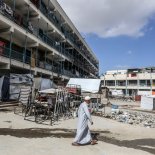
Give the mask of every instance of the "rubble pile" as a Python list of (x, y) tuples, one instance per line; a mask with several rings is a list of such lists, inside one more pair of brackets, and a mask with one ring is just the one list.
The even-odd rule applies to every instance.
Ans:
[(155, 115), (142, 113), (143, 112), (139, 112), (123, 111), (117, 111), (115, 112), (110, 113), (112, 114), (108, 114), (104, 115), (104, 117), (119, 121), (120, 122), (129, 124), (134, 125), (138, 125), (143, 126), (149, 128), (155, 128)]

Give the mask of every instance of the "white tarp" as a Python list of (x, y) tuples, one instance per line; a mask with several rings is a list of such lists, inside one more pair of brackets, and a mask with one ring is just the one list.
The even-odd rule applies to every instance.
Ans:
[(84, 92), (98, 93), (99, 92), (101, 80), (99, 79), (88, 79), (74, 78), (70, 78), (70, 79), (66, 87), (69, 87), (69, 85), (80, 85), (81, 87), (81, 91)]
[(114, 96), (122, 96), (123, 95), (123, 91), (121, 90), (110, 90), (113, 97)]
[(42, 78), (38, 77), (40, 78), (35, 78), (34, 81), (35, 85), (35, 89), (40, 90), (44, 90), (52, 88), (57, 88), (56, 84), (52, 81), (50, 79)]
[(138, 95), (145, 96), (147, 96), (152, 95), (152, 91), (138, 91)]
[(58, 89), (50, 88), (52, 89), (47, 89), (39, 91), (39, 93), (50, 94), (55, 94), (56, 93)]
[(40, 90), (43, 90), (52, 88), (52, 84), (50, 79), (46, 79), (42, 78), (40, 88)]
[(150, 95), (152, 96), (142, 96), (141, 99), (141, 107), (142, 109), (151, 110), (155, 110), (155, 95)]
[(33, 81), (33, 75), (29, 74), (10, 74), (10, 84), (21, 84), (32, 85)]

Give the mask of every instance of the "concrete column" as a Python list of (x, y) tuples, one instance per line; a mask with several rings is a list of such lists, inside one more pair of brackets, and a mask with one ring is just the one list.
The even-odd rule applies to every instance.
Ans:
[(39, 67), (38, 66), (38, 47), (37, 45), (35, 58), (36, 59), (35, 62), (35, 66)]
[(103, 82), (104, 80), (104, 86), (106, 86), (105, 75), (104, 78)]
[(116, 74), (114, 74), (115, 82), (115, 91), (116, 89)]
[(152, 69), (150, 69), (150, 89), (152, 93), (152, 82), (153, 84), (152, 79)]
[(145, 80), (145, 84), (147, 88), (147, 80)]
[(137, 91), (139, 91), (140, 82), (139, 79), (139, 74), (137, 74)]
[(128, 84), (127, 77), (127, 73), (126, 75), (126, 96), (128, 93), (127, 88), (129, 87), (127, 86)]
[(39, 15), (37, 23), (38, 27), (37, 29), (38, 33), (37, 31), (37, 37), (39, 37), (39, 29), (40, 21), (40, 17)]
[[(28, 24), (29, 18), (30, 9), (29, 11), (30, 6), (28, 5), (27, 18), (27, 24)], [(27, 26), (27, 32), (28, 30), (28, 25)]]
[(25, 63), (26, 50), (27, 42), (27, 36), (25, 36), (25, 42), (23, 55), (23, 63)]
[(13, 11), (15, 11), (16, 1), (17, 0), (13, 0)]
[(10, 35), (10, 39), (9, 52), (10, 64), (10, 68), (11, 66), (11, 61), (12, 49), (12, 44), (13, 32), (11, 31)]

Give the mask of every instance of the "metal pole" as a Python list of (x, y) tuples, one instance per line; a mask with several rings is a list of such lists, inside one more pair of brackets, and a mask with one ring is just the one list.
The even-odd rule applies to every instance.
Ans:
[[(63, 71), (62, 65), (63, 67), (62, 62), (62, 60), (60, 60), (60, 66), (61, 70), (60, 68), (61, 72), (60, 70), (61, 73), (60, 73), (62, 77)], [(60, 47), (61, 59), (62, 57), (62, 43), (60, 41)]]
[(27, 17), (27, 30), (28, 32), (28, 28), (29, 16), (29, 10), (30, 6), (28, 4), (28, 8)]
[(16, 0), (13, 0), (13, 11), (15, 11)]
[(27, 36), (25, 36), (25, 43), (23, 56), (23, 66), (25, 62), (26, 51), (27, 41)]
[(31, 51), (30, 62), (30, 74), (32, 74), (31, 67), (33, 59), (32, 56), (32, 49), (31, 47)]
[(39, 28), (40, 18), (38, 18), (38, 22), (37, 23), (38, 27), (37, 32), (37, 37), (39, 37)]
[(46, 35), (46, 42), (47, 44), (48, 32), (48, 24), (47, 22), (47, 26)]
[[(47, 56), (47, 48), (45, 51), (45, 68), (46, 70), (46, 66)], [(47, 24), (46, 37), (46, 42), (47, 44), (48, 31), (48, 22)]]
[(45, 66), (44, 66), (46, 70), (46, 65), (47, 57), (46, 59), (47, 55), (47, 48), (45, 51)]
[(39, 67), (38, 66), (38, 47), (37, 45), (36, 52), (36, 61), (35, 66)]
[(10, 35), (10, 39), (9, 52), (10, 64), (10, 69), (11, 67), (11, 61), (12, 49), (12, 44), (13, 32), (11, 32)]

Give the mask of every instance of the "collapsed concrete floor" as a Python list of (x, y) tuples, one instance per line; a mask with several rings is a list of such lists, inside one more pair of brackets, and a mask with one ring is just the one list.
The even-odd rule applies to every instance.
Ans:
[(131, 154), (136, 155), (144, 155), (155, 154), (155, 128), (148, 128), (121, 123), (114, 120), (93, 116), (94, 125), (90, 127), (91, 131), (97, 135), (98, 139), (98, 144), (93, 146), (91, 145), (76, 147), (71, 145), (73, 139), (75, 135), (76, 130), (77, 119), (62, 120), (56, 123), (52, 126), (45, 124), (37, 124), (33, 122), (24, 120), (22, 116), (16, 115), (10, 111), (4, 111), (0, 113), (0, 146), (1, 154), (6, 155), (28, 155), (26, 154), (40, 155), (44, 154), (49, 155), (59, 155), (63, 154), (70, 155), (74, 154), (75, 155), (87, 154), (92, 155), (96, 154), (99, 155), (127, 155)]

